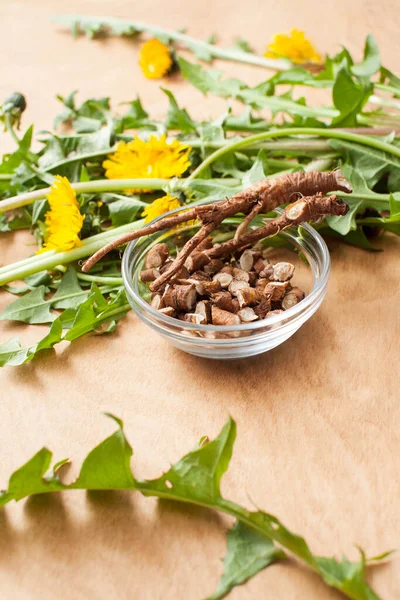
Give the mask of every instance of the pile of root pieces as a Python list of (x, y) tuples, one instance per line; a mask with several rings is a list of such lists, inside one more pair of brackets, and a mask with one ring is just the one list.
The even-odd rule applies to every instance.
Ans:
[[(210, 324), (231, 326), (267, 318), (290, 308), (302, 300), (305, 296), (304, 292), (297, 287), (293, 287), (290, 282), (293, 276), (295, 268), (291, 263), (285, 262), (270, 264), (266, 256), (267, 250), (253, 248), (241, 251), (229, 260), (213, 259), (200, 269), (190, 273), (188, 267), (184, 266), (174, 279), (164, 285), (163, 289), (152, 293), (151, 306), (162, 314), (198, 325)], [(154, 282), (169, 269), (173, 260), (170, 256), (168, 245), (164, 243), (153, 246), (146, 256), (145, 267), (141, 273), (141, 282), (146, 283)], [(211, 238), (207, 238), (201, 245), (200, 251), (214, 248)]]

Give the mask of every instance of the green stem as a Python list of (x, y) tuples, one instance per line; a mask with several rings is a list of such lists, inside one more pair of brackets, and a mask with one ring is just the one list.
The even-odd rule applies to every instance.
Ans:
[[(60, 168), (75, 162), (93, 159), (115, 152), (117, 145), (109, 148), (98, 151), (82, 154), (78, 154), (64, 159), (47, 167), (46, 172), (58, 170)], [(213, 140), (205, 141), (198, 139), (183, 140), (188, 145), (193, 148), (218, 148), (230, 142), (229, 138), (223, 141), (217, 141)], [(267, 143), (265, 144), (255, 144), (250, 148), (258, 149), (280, 149), (278, 144), (277, 148), (275, 143)], [(134, 138), (131, 136), (124, 136), (124, 140), (130, 140)], [(266, 128), (265, 125), (260, 128), (260, 132), (264, 132)], [(176, 138), (168, 138), (167, 141), (170, 142)]]
[[(150, 178), (142, 178), (138, 179), (93, 180), (87, 182), (71, 183), (71, 187), (79, 194), (84, 193), (98, 193), (118, 191), (122, 191), (130, 189), (149, 190), (161, 190), (172, 184), (177, 189), (184, 189), (187, 184), (188, 178), (179, 179), (177, 178), (172, 179)], [(0, 214), (12, 210), (28, 205), (38, 200), (44, 199), (50, 192), (50, 188), (41, 188), (41, 189), (19, 195), (0, 201)], [(228, 185), (237, 185), (238, 180), (233, 178), (227, 178), (223, 181)]]
[(90, 282), (101, 283), (105, 285), (123, 285), (123, 277), (111, 277), (104, 276), (90, 275), (78, 272), (77, 274), (77, 278), (83, 281)]
[[(118, 191), (130, 189), (137, 189), (144, 190), (148, 189), (155, 190), (161, 190), (171, 182), (171, 180), (158, 178), (148, 179), (143, 178), (141, 179), (124, 179), (112, 180), (106, 179), (75, 183), (71, 183), (72, 188), (78, 193), (99, 193), (113, 191)], [(18, 195), (0, 202), (0, 213), (15, 209), (33, 203), (34, 201), (44, 199), (50, 192), (50, 187)]]
[(128, 311), (132, 308), (131, 307), (129, 303), (128, 303), (121, 306), (111, 310), (107, 310), (105, 314), (103, 315), (100, 314), (98, 319), (95, 320), (99, 322), (100, 322), (104, 320), (109, 320), (109, 318), (118, 314), (123, 313)]
[(324, 171), (328, 170), (331, 166), (334, 160), (335, 156), (327, 156), (323, 157), (310, 161), (304, 168), (304, 172), (320, 171)]
[(145, 221), (142, 219), (133, 223), (130, 223), (84, 240), (84, 243), (79, 247), (66, 252), (59, 252), (51, 251), (38, 255), (29, 258), (7, 266), (0, 269), (0, 286), (13, 281), (25, 278), (29, 275), (45, 270), (51, 270), (60, 265), (71, 263), (91, 255), (117, 236), (129, 231), (133, 231), (140, 228)]
[(375, 82), (374, 84), (374, 88), (378, 89), (385, 92), (389, 93), (396, 97), (400, 98), (400, 91), (399, 89), (392, 86)]
[(18, 147), (20, 146), (20, 141), (14, 130), (13, 125), (12, 118), (10, 114), (11, 113), (5, 113), (5, 122), (7, 130)]
[(13, 175), (9, 174), (0, 174), (0, 181), (7, 181), (12, 179)]
[(398, 147), (371, 137), (343, 131), (335, 131), (327, 129), (309, 128), (285, 128), (274, 131), (270, 131), (250, 136), (242, 140), (235, 141), (217, 150), (206, 158), (192, 173), (188, 179), (189, 181), (198, 178), (201, 173), (216, 160), (228, 153), (248, 146), (255, 142), (260, 142), (267, 139), (300, 135), (308, 135), (332, 139), (339, 139), (353, 142), (377, 149), (391, 154), (400, 158), (400, 148)]
[(103, 26), (110, 29), (120, 31), (125, 29), (127, 35), (131, 28), (131, 33), (138, 32), (148, 32), (159, 38), (177, 41), (181, 43), (191, 50), (198, 49), (208, 54), (213, 58), (217, 58), (250, 64), (280, 71), (289, 69), (293, 66), (290, 60), (282, 59), (272, 59), (254, 54), (232, 49), (223, 48), (198, 40), (178, 31), (171, 30), (158, 27), (135, 21), (125, 20), (109, 17), (88, 17), (80, 15), (58, 15), (53, 18), (54, 21), (75, 29), (78, 24), (84, 27), (93, 27), (100, 28)]
[[(119, 235), (131, 230), (131, 229), (134, 224), (138, 228), (142, 227), (144, 223), (144, 218), (133, 223), (129, 223), (119, 227), (107, 230), (101, 233), (82, 240), (82, 246), (85, 247), (95, 242), (101, 241), (105, 242), (114, 235)], [(0, 275), (1, 275), (13, 269), (17, 265), (19, 267), (28, 265), (37, 262), (42, 257), (49, 257), (60, 254), (53, 250), (40, 255), (34, 255), (22, 260), (17, 263), (6, 265), (0, 268)]]

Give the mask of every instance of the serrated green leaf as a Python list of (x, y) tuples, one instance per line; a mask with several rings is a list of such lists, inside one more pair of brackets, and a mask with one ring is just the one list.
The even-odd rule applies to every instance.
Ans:
[(350, 562), (344, 556), (342, 561), (338, 561), (334, 558), (320, 557), (313, 555), (308, 545), (303, 537), (293, 533), (282, 524), (277, 518), (262, 511), (255, 513), (249, 513), (249, 520), (261, 530), (265, 532), (271, 539), (277, 542), (300, 558), (320, 574), (324, 581), (332, 587), (344, 593), (350, 598), (354, 600), (379, 600), (378, 596), (374, 593), (365, 580), (365, 563), (363, 557), (360, 562)]
[(250, 528), (239, 521), (230, 529), (227, 535), (227, 551), (224, 560), (224, 570), (215, 593), (209, 596), (207, 600), (219, 600), (226, 596), (230, 591), (234, 587), (242, 584), (262, 570), (279, 560), (283, 560), (285, 556), (284, 552), (276, 548), (273, 542), (264, 535)]
[(345, 235), (349, 233), (349, 231), (357, 229), (356, 216), (361, 210), (364, 204), (363, 200), (358, 200), (346, 199), (349, 205), (349, 209), (346, 215), (341, 217), (331, 216), (326, 219), (326, 221), (332, 230), (336, 231), (342, 235)]
[(266, 126), (264, 119), (259, 117), (254, 116), (250, 107), (245, 107), (244, 111), (238, 115), (229, 115), (224, 119), (223, 126), (231, 130), (246, 131), (255, 131), (265, 130)]
[(79, 477), (71, 487), (90, 490), (123, 489), (134, 489), (135, 485), (135, 481), (130, 468), (130, 462), (132, 454), (132, 449), (123, 433), (123, 422), (111, 414), (106, 414), (117, 423), (119, 427), (117, 431), (92, 450), (83, 462)]
[(183, 132), (184, 133), (190, 133), (196, 131), (196, 124), (191, 118), (185, 109), (181, 109), (178, 105), (176, 100), (174, 96), (170, 90), (163, 88), (160, 89), (168, 96), (169, 100), (169, 107), (166, 120), (165, 125), (168, 129), (175, 129)]
[(237, 38), (239, 39), (236, 39), (233, 47), (235, 50), (239, 50), (243, 52), (253, 54), (254, 50), (250, 45), (248, 41), (242, 38)]
[(0, 315), (0, 320), (4, 320), (19, 321), (27, 323), (36, 324), (50, 323), (54, 321), (56, 317), (50, 310), (50, 304), (46, 302), (44, 297), (46, 289), (43, 285), (34, 289), (27, 294), (16, 300), (6, 307), (4, 311)]
[[(211, 62), (213, 58), (213, 54), (208, 48), (196, 43), (192, 44), (188, 43), (188, 47), (193, 53), (197, 58), (206, 62)], [(206, 43), (211, 44), (215, 44), (215, 36), (211, 35), (206, 41)]]
[(108, 199), (119, 198), (111, 202), (107, 203), (113, 227), (117, 227), (134, 221), (145, 208), (142, 201), (140, 201), (138, 197), (134, 196), (125, 197), (114, 194), (108, 194), (103, 196), (106, 203)]
[(226, 79), (221, 82), (221, 72), (214, 69), (202, 69), (201, 65), (193, 64), (178, 56), (178, 61), (181, 72), (184, 78), (188, 80), (193, 85), (202, 91), (205, 95), (209, 93), (226, 98), (231, 97), (236, 97), (244, 85), (237, 79)]
[(27, 496), (54, 491), (59, 491), (65, 488), (62, 484), (54, 478), (49, 481), (45, 481), (44, 477), (51, 463), (52, 453), (46, 448), (42, 448), (33, 458), (26, 463), (11, 476), (7, 492), (13, 499), (17, 501)]
[[(234, 421), (230, 418), (219, 435), (211, 443), (205, 436), (194, 450), (185, 456), (164, 475), (159, 479), (147, 481), (136, 481), (130, 469), (132, 450), (124, 434), (122, 422), (112, 415), (108, 415), (117, 422), (119, 429), (89, 453), (82, 466), (78, 479), (69, 486), (63, 485), (57, 477), (57, 467), (66, 462), (61, 460), (50, 471), (51, 453), (44, 448), (11, 476), (8, 490), (0, 493), (0, 505), (33, 494), (70, 489), (108, 490), (112, 489), (139, 490), (146, 496), (154, 496), (198, 504), (222, 511), (235, 517), (241, 522), (228, 535), (228, 550), (224, 572), (216, 598), (220, 598), (235, 585), (242, 583), (272, 561), (284, 557), (283, 551), (273, 548), (272, 539), (301, 559), (323, 578), (325, 582), (354, 600), (379, 600), (365, 580), (365, 555), (361, 550), (361, 561), (353, 563), (344, 558), (340, 562), (333, 558), (314, 556), (304, 538), (290, 531), (275, 517), (262, 511), (250, 512), (236, 504), (222, 498), (220, 494), (220, 481), (228, 466), (231, 456), (236, 430)], [(372, 559), (377, 560), (387, 557), (386, 552)]]
[(32, 220), (31, 216), (27, 210), (23, 209), (18, 209), (18, 210), (1, 214), (0, 215), (0, 232), (4, 233), (5, 232), (14, 231), (24, 229), (29, 229), (32, 224)]
[(265, 179), (266, 175), (264, 171), (264, 163), (267, 161), (265, 152), (262, 150), (258, 153), (257, 157), (252, 166), (245, 174), (242, 179), (242, 184), (244, 188), (247, 188), (261, 180)]
[(364, 56), (363, 60), (359, 65), (355, 65), (350, 68), (353, 74), (359, 77), (370, 77), (374, 74), (380, 69), (381, 65), (379, 49), (377, 44), (375, 40), (371, 34), (368, 34), (366, 40), (364, 50)]
[(14, 366), (18, 366), (22, 364), (27, 361), (29, 354), (29, 348), (22, 348), (17, 337), (14, 337), (2, 344), (0, 344), (0, 367), (7, 365)]
[(381, 67), (380, 72), (380, 83), (386, 83), (392, 87), (397, 89), (398, 90), (397, 97), (399, 97), (400, 95), (400, 78), (393, 73), (385, 67)]
[(357, 600), (379, 600), (379, 598), (370, 587), (365, 580), (365, 562), (363, 558), (357, 563), (350, 562), (344, 557), (340, 562), (333, 558), (319, 557), (315, 557), (315, 561), (322, 577), (325, 582), (332, 587), (341, 591), (348, 597)]
[(206, 180), (192, 180), (190, 183), (190, 189), (194, 192), (196, 199), (203, 199), (209, 201), (223, 199), (236, 193), (242, 188), (239, 186), (234, 186), (224, 183), (224, 178), (219, 180), (214, 180), (210, 181)]
[(194, 501), (204, 504), (216, 502), (220, 497), (220, 480), (227, 468), (232, 454), (232, 449), (236, 434), (236, 423), (230, 418), (217, 438), (201, 447), (196, 449), (185, 456), (168, 471), (159, 478), (151, 481), (141, 482), (140, 490), (147, 495), (153, 495), (186, 501)]
[(360, 144), (341, 140), (329, 140), (329, 145), (349, 160), (351, 164), (364, 178), (371, 190), (384, 173), (395, 167), (396, 169), (400, 168), (400, 160), (394, 156), (377, 149), (364, 146)]
[(339, 111), (340, 115), (332, 120), (332, 126), (349, 127), (357, 126), (357, 116), (368, 98), (372, 90), (372, 86), (366, 87), (354, 81), (349, 71), (347, 64), (343, 62), (336, 77), (332, 92), (332, 96), (334, 105)]
[(65, 156), (63, 146), (60, 140), (57, 136), (53, 135), (46, 140), (45, 146), (41, 153), (38, 162), (39, 167), (43, 170), (46, 170), (50, 166), (63, 160), (64, 160)]
[(373, 246), (363, 231), (362, 227), (358, 226), (356, 230), (352, 230), (347, 234), (343, 236), (332, 229), (327, 227), (319, 228), (319, 232), (324, 235), (336, 237), (341, 241), (352, 246), (358, 247), (368, 251), (377, 252), (382, 251), (374, 246)]
[(131, 309), (126, 297), (124, 290), (120, 290), (116, 296), (107, 303), (103, 296), (95, 286), (92, 286), (91, 294), (78, 308), (75, 318), (71, 327), (65, 336), (65, 340), (72, 341), (92, 331), (94, 331), (108, 322), (120, 319)]
[(107, 125), (100, 128), (96, 131), (92, 133), (88, 133), (80, 136), (78, 145), (76, 149), (76, 155), (99, 151), (102, 150), (109, 150), (111, 145), (110, 141), (112, 132), (111, 127)]
[(75, 268), (70, 265), (67, 269), (55, 294), (49, 301), (55, 309), (60, 309), (77, 308), (89, 295), (89, 290), (83, 290), (79, 284)]

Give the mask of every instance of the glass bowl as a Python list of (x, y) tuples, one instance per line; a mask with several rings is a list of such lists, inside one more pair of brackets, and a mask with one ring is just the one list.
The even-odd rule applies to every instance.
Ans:
[[(306, 292), (306, 298), (286, 311), (262, 320), (231, 326), (199, 325), (186, 322), (164, 315), (151, 307), (148, 302), (150, 294), (148, 287), (140, 282), (140, 275), (147, 252), (157, 243), (166, 242), (173, 252), (199, 229), (200, 225), (192, 223), (178, 229), (159, 232), (131, 242), (125, 250), (122, 262), (122, 272), (127, 298), (133, 310), (143, 322), (176, 347), (184, 351), (197, 356), (216, 359), (232, 359), (253, 356), (270, 350), (281, 344), (293, 335), (318, 309), (325, 295), (330, 271), (330, 258), (328, 249), (322, 237), (309, 225), (288, 228), (273, 238), (267, 238), (264, 243), (272, 245), (269, 251), (271, 255), (270, 261), (277, 262), (282, 259), (291, 262), (297, 267), (292, 282)], [(216, 231), (220, 239), (231, 238), (241, 218), (235, 218), (223, 223)], [(182, 210), (177, 209), (153, 221), (153, 223)], [(258, 218), (257, 226), (266, 222), (267, 218)], [(284, 212), (280, 209), (275, 209), (278, 215)], [(256, 220), (250, 226), (255, 226)]]

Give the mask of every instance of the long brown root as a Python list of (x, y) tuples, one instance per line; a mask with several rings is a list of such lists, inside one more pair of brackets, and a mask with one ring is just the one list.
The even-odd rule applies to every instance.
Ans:
[(243, 249), (247, 246), (251, 245), (265, 238), (276, 234), (289, 226), (298, 225), (304, 222), (317, 220), (330, 215), (343, 216), (348, 212), (349, 208), (346, 203), (334, 195), (327, 197), (318, 195), (311, 197), (303, 197), (294, 203), (287, 206), (283, 215), (270, 221), (265, 225), (243, 235), (240, 240), (233, 239), (209, 250), (203, 251), (210, 260), (218, 258), (222, 258), (229, 254)]
[(209, 224), (204, 226), (186, 243), (168, 269), (150, 285), (150, 290), (154, 292), (161, 288), (164, 284), (180, 271), (189, 255), (194, 252), (200, 243), (205, 240), (215, 227), (214, 224)]
[[(311, 197), (319, 193), (324, 194), (335, 191), (352, 192), (351, 187), (340, 170), (336, 170), (328, 173), (314, 172), (296, 172), (272, 179), (265, 179), (242, 191), (227, 200), (208, 205), (199, 206), (176, 215), (162, 219), (156, 223), (133, 232), (129, 232), (117, 238), (105, 246), (88, 259), (82, 267), (82, 271), (86, 272), (108, 253), (119, 246), (143, 236), (152, 234), (159, 231), (172, 228), (181, 223), (198, 218), (209, 232), (216, 228), (223, 220), (238, 213), (243, 213), (249, 216), (244, 222), (236, 237), (236, 242), (242, 238), (242, 234), (253, 216), (259, 212), (269, 212), (278, 206), (291, 200), (294, 194), (298, 194)], [(200, 235), (196, 240), (204, 239)], [(190, 254), (196, 247), (191, 247)], [(178, 258), (181, 263), (181, 252)], [(158, 286), (158, 281), (153, 283)]]
[(107, 254), (114, 249), (131, 241), (147, 235), (150, 235), (159, 231), (172, 228), (184, 222), (195, 219), (197, 218), (196, 208), (186, 211), (182, 214), (178, 214), (162, 219), (156, 223), (132, 232), (129, 232), (118, 237), (106, 245), (90, 257), (82, 266), (82, 271), (86, 273), (99, 261)]

